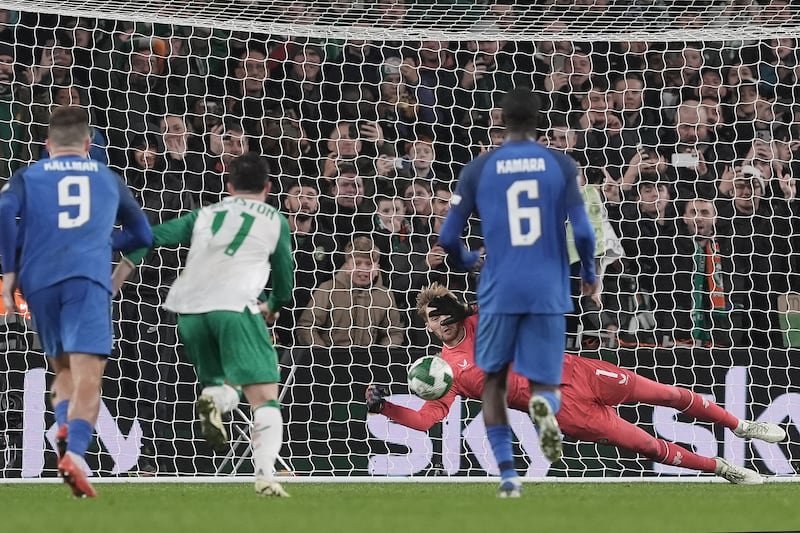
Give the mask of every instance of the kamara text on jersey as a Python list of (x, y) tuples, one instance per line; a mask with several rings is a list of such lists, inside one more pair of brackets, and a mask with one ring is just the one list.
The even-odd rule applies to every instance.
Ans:
[(496, 174), (503, 174), (529, 172), (541, 172), (546, 170), (545, 162), (544, 158), (536, 157), (532, 158), (501, 159), (496, 162)]

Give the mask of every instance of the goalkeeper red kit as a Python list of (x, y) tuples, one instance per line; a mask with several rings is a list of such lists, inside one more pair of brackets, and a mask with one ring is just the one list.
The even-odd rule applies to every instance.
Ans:
[[(483, 388), (483, 371), (475, 364), (475, 342), (478, 316), (469, 316), (463, 323), (466, 334), (463, 340), (453, 347), (443, 346), (442, 356), (451, 366), (454, 376), (452, 387), (444, 397), (438, 400), (426, 402), (419, 412), (387, 402), (381, 413), (405, 426), (420, 430), (426, 430), (446, 416), (456, 396), (480, 400)], [(527, 411), (527, 399), (530, 395), (527, 378), (511, 372), (509, 380), (509, 404), (512, 408)]]
[[(563, 433), (574, 439), (611, 444), (637, 452), (655, 461), (713, 473), (716, 466), (714, 459), (700, 456), (675, 444), (655, 437), (620, 417), (614, 407), (620, 404), (640, 402), (648, 404), (672, 407), (703, 421), (717, 423), (734, 430), (740, 420), (711, 401), (687, 389), (660, 384), (607, 362), (565, 354), (561, 389), (562, 403), (557, 419)], [(443, 347), (442, 356), (453, 368), (454, 378), (450, 391), (441, 399), (426, 402), (419, 411), (396, 405), (387, 401), (381, 413), (399, 424), (418, 430), (424, 431), (445, 418), (456, 396), (480, 400), (483, 386), (483, 371), (474, 364), (474, 349), (477, 315), (464, 320), (466, 335), (460, 343), (452, 347)], [(510, 408), (526, 412), (530, 395), (528, 380), (512, 370), (509, 372), (507, 401)]]

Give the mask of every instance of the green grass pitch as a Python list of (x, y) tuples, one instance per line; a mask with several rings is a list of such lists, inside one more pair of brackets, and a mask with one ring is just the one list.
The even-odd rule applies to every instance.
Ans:
[(800, 529), (800, 511), (797, 495), (800, 486), (793, 483), (776, 483), (753, 487), (714, 483), (526, 483), (523, 499), (501, 500), (494, 497), (495, 485), (486, 483), (386, 484), (285, 483), (290, 499), (268, 499), (255, 496), (250, 483), (213, 484), (123, 483), (95, 485), (100, 496), (94, 500), (74, 500), (65, 485), (52, 484), (0, 484), (0, 532), (92, 533), (265, 532), (295, 533), (308, 532), (444, 533), (501, 532), (719, 532), (770, 531)]

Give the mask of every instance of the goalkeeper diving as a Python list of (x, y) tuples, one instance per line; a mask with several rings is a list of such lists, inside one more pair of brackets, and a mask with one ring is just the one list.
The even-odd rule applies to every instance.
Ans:
[[(635, 452), (656, 462), (715, 474), (735, 484), (761, 484), (765, 480), (758, 472), (734, 464), (725, 459), (701, 456), (677, 444), (655, 437), (619, 416), (614, 406), (625, 403), (640, 403), (671, 407), (701, 421), (722, 425), (739, 437), (757, 439), (774, 444), (786, 438), (786, 432), (775, 423), (741, 420), (706, 398), (687, 389), (661, 384), (607, 362), (565, 354), (561, 388), (562, 405), (556, 417), (563, 433), (575, 439), (612, 445)], [(429, 330), (443, 342), (442, 356), (453, 369), (453, 384), (447, 394), (440, 399), (426, 402), (418, 411), (394, 404), (387, 400), (388, 390), (372, 384), (366, 390), (367, 409), (371, 413), (379, 413), (400, 424), (424, 432), (446, 417), (456, 396), (480, 400), (483, 387), (483, 371), (475, 365), (475, 340), (478, 318), (473, 307), (459, 302), (446, 287), (435, 283), (422, 290), (417, 299), (417, 311)], [(530, 394), (528, 379), (512, 371), (508, 374), (507, 399), (509, 407), (527, 413)]]

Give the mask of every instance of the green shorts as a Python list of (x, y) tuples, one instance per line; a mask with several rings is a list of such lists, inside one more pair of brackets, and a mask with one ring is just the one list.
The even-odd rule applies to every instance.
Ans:
[(242, 312), (224, 311), (213, 311), (208, 313), (179, 315), (177, 322), (179, 336), (185, 347), (187, 355), (194, 366), (199, 382), (203, 385), (218, 385), (227, 382), (232, 385), (245, 385), (261, 383), (276, 383), (280, 381), (280, 376), (276, 351), (271, 343), (268, 330), (261, 314), (254, 314), (246, 310)]

